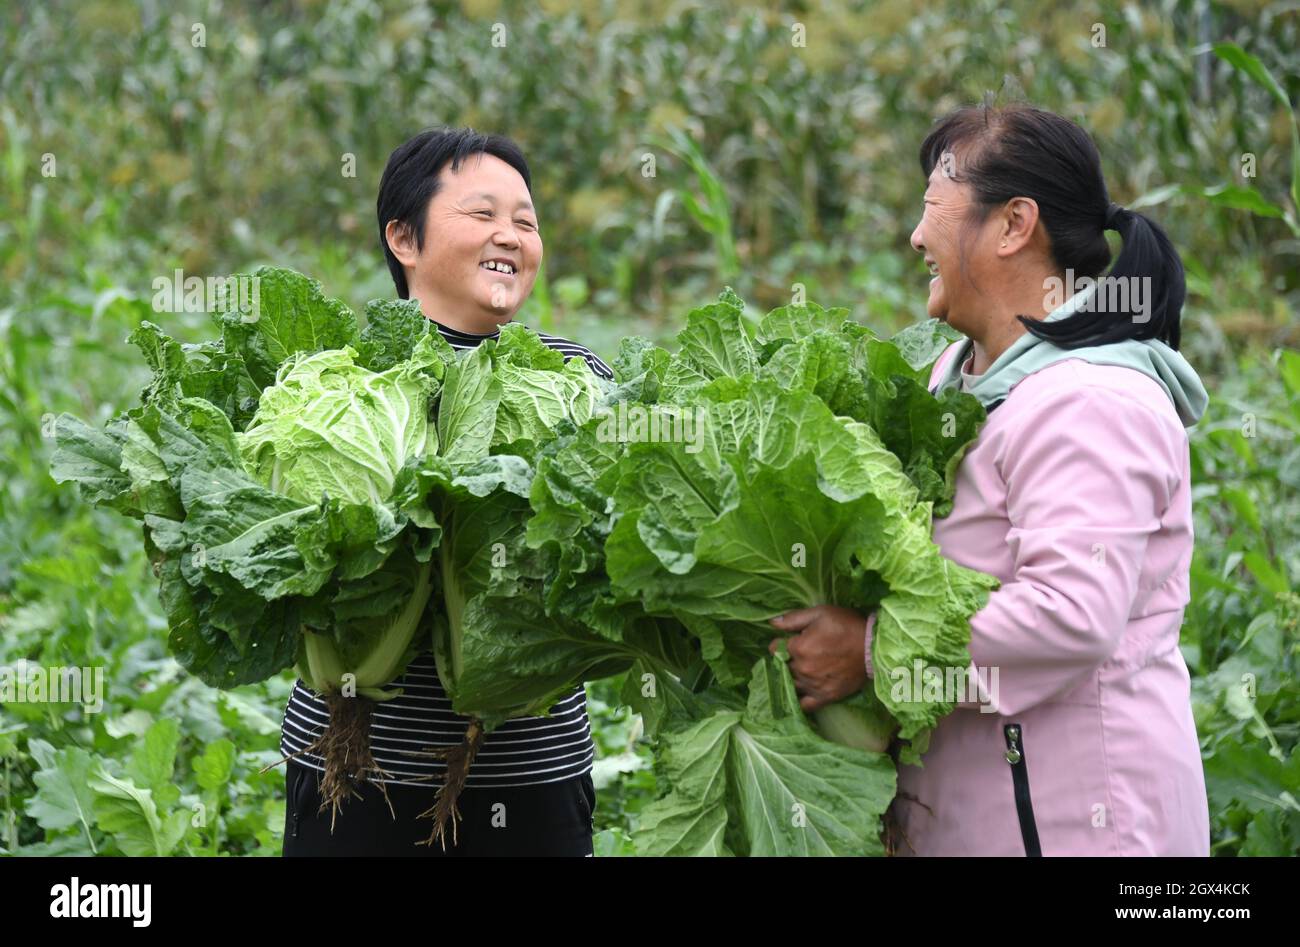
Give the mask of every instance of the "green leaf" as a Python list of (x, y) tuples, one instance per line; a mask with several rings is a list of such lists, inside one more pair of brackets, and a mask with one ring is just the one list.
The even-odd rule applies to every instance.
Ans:
[[(1220, 42), (1213, 45), (1215, 54), (1251, 78), (1270, 93), (1276, 101), (1286, 109), (1291, 118), (1289, 129), (1292, 142), (1292, 178), (1290, 192), (1293, 208), (1300, 212), (1300, 125), (1297, 121), (1289, 99), (1283, 87), (1259, 59), (1234, 43)], [(1264, 216), (1285, 216), (1293, 232), (1300, 233), (1300, 225), (1294, 216), (1282, 211), (1274, 205), (1267, 203), (1268, 207), (1280, 211), (1277, 215), (1269, 213)]]
[(841, 333), (841, 328), (850, 315), (846, 308), (825, 309), (815, 303), (809, 302), (801, 305), (789, 305), (772, 310), (759, 323), (755, 337), (757, 342), (765, 344), (780, 340), (798, 341), (818, 331), (826, 332), (834, 335)]
[(627, 383), (647, 373), (655, 374), (661, 381), (671, 357), (667, 351), (642, 336), (623, 337), (620, 343), (619, 350), (612, 367), (617, 381), (621, 383)]
[(127, 436), (123, 423), (113, 423), (103, 430), (93, 428), (66, 412), (55, 419), (53, 434), (56, 446), (52, 457), (51, 476), (58, 482), (76, 481), (82, 494), (89, 502), (110, 507), (128, 515), (141, 515), (131, 488), (131, 479), (122, 471), (122, 449)]
[(1182, 184), (1170, 184), (1158, 187), (1141, 195), (1128, 203), (1128, 209), (1137, 210), (1147, 207), (1154, 206), (1164, 203), (1172, 198), (1186, 193), (1188, 189)]
[(154, 373), (154, 378), (141, 401), (149, 402), (155, 396), (171, 389), (187, 371), (186, 358), (181, 345), (163, 332), (161, 328), (148, 321), (143, 321), (128, 337), (128, 341), (137, 346)]
[(757, 371), (758, 358), (749, 336), (743, 305), (735, 295), (723, 293), (717, 303), (695, 309), (688, 314), (686, 328), (676, 335), (680, 351), (669, 371), (671, 383), (690, 387), (723, 376), (737, 377)]
[(373, 372), (383, 372), (410, 358), (420, 340), (433, 333), (445, 344), (448, 362), (454, 357), (451, 348), (432, 328), (432, 322), (423, 314), (418, 300), (373, 300), (367, 303), (365, 310), (366, 324), (360, 335), (360, 357), (357, 363)]
[(1232, 209), (1243, 210), (1268, 218), (1281, 218), (1286, 215), (1283, 208), (1267, 200), (1257, 189), (1248, 186), (1232, 185), (1218, 185), (1203, 189), (1200, 193), (1214, 204)]
[(624, 832), (618, 829), (606, 829), (593, 834), (593, 853), (595, 857), (629, 857), (635, 855), (635, 847), (631, 838)]
[(472, 461), (486, 456), (496, 430), (496, 416), (502, 393), (501, 381), (493, 375), (490, 349), (482, 346), (459, 355), (456, 362), (448, 367), (438, 411), (437, 429), (440, 455), (450, 462)]
[(216, 318), (222, 330), (226, 351), (239, 354), (254, 384), (261, 389), (273, 384), (280, 366), (297, 353), (309, 354), (351, 346), (355, 351), (360, 344), (355, 316), (342, 301), (326, 297), (317, 281), (285, 268), (263, 266), (252, 272), (259, 288), (257, 304), (249, 300), (236, 309), (218, 314)]
[(97, 764), (91, 755), (79, 747), (69, 747), (57, 750), (45, 740), (31, 739), (27, 745), (32, 758), (40, 768), (32, 777), (38, 790), (25, 801), (25, 812), (46, 831), (58, 831), (76, 825), (80, 826), (93, 851), (94, 845), (91, 827), (94, 820), (94, 795), (88, 784), (90, 774)]
[(184, 809), (167, 814), (160, 814), (151, 790), (140, 788), (132, 779), (112, 776), (101, 765), (90, 774), (89, 786), (94, 794), (94, 808), (99, 828), (111, 835), (126, 856), (166, 856), (172, 853), (187, 830), (190, 814)]
[(638, 854), (652, 856), (713, 856), (734, 854), (727, 847), (724, 839), (728, 819), (726, 805), (727, 757), (730, 747), (731, 732), (739, 723), (742, 715), (735, 711), (721, 711), (665, 738), (658, 757), (665, 781), (672, 789), (667, 795), (648, 806), (641, 814), (634, 839)]
[(933, 501), (935, 517), (946, 516), (951, 510), (957, 468), (966, 450), (974, 441), (986, 417), (984, 409), (973, 396), (950, 389), (937, 398), (926, 389), (927, 372), (912, 367), (894, 346), (869, 339), (865, 348), (868, 407), (864, 416), (856, 419), (868, 422), (889, 450), (899, 458), (907, 475), (917, 485), (922, 501)]
[(1300, 850), (1300, 806), (1292, 810), (1277, 810), (1256, 813), (1248, 826), (1245, 840), (1239, 852), (1242, 857), (1294, 857)]
[(1237, 514), (1254, 532), (1259, 533), (1263, 532), (1259, 511), (1252, 497), (1244, 490), (1232, 487), (1223, 487), (1220, 491), (1220, 495), (1229, 502)]
[(677, 676), (666, 672), (652, 662), (639, 659), (627, 673), (619, 699), (642, 717), (645, 735), (654, 740), (661, 732), (681, 729), (719, 710), (743, 711), (744, 698), (728, 690), (716, 688), (694, 695)]
[(1283, 88), (1258, 58), (1242, 49), (1239, 45), (1229, 42), (1220, 42), (1213, 45), (1213, 52), (1236, 69), (1251, 77), (1254, 81), (1269, 91), (1278, 102), (1290, 111), (1290, 101)]
[(268, 715), (263, 705), (236, 691), (223, 691), (217, 695), (217, 710), (223, 724), (230, 730), (263, 736), (279, 734), (281, 727), (281, 721)]
[(908, 326), (891, 338), (890, 342), (897, 347), (902, 358), (913, 369), (919, 373), (917, 377), (924, 381), (928, 378), (930, 369), (940, 356), (952, 343), (961, 339), (961, 335), (950, 327), (936, 319), (930, 319)]
[(758, 377), (790, 390), (805, 391), (823, 400), (837, 414), (854, 415), (853, 404), (864, 386), (862, 377), (852, 364), (850, 343), (843, 335), (817, 330), (794, 343), (782, 345), (759, 370)]
[(748, 706), (744, 711), (720, 710), (661, 736), (660, 761), (669, 792), (643, 811), (635, 838), (639, 853), (650, 855), (883, 855), (880, 839), (881, 819), (895, 792), (895, 772), (889, 757), (826, 742), (815, 733), (801, 713), (786, 663), (770, 655), (755, 662)]
[(1294, 400), (1300, 401), (1300, 353), (1283, 349), (1278, 354), (1279, 372), (1289, 393)]
[(1284, 762), (1271, 755), (1263, 741), (1244, 743), (1223, 741), (1217, 744), (1204, 758), (1207, 794), (1212, 812), (1222, 811), (1230, 806), (1239, 806), (1249, 813), (1256, 813), (1295, 809), (1296, 803), (1293, 793), (1300, 784), (1300, 754), (1291, 753)]
[[(567, 360), (563, 353), (546, 345), (538, 335), (520, 323), (509, 323), (502, 328), (497, 339), (489, 349), (495, 363), (530, 369), (537, 371), (554, 372), (562, 371)], [(579, 359), (585, 366), (585, 360)]]
[(457, 713), (471, 713), (491, 723), (508, 717), (541, 714), (572, 692), (575, 682), (612, 676), (629, 668), (637, 652), (570, 622), (545, 615), (539, 596), (496, 596), (480, 593), (469, 599), (459, 619), (459, 669), (447, 686)]
[(1290, 584), (1286, 576), (1271, 564), (1266, 555), (1257, 550), (1249, 550), (1243, 557), (1243, 561), (1247, 568), (1263, 586), (1275, 595), (1287, 595), (1290, 591)]
[(816, 735), (799, 709), (792, 681), (783, 661), (773, 657), (759, 661), (754, 677), (775, 675), (779, 683), (774, 687), (750, 686), (751, 701), (742, 726), (733, 731), (729, 766), (740, 826), (746, 841), (744, 853), (752, 856), (797, 855), (877, 856), (885, 854), (880, 838), (881, 820), (894, 795), (896, 778), (892, 761), (884, 754), (875, 754), (826, 741)]
[(928, 732), (955, 706), (951, 701), (927, 699), (924, 694), (909, 693), (901, 700), (892, 691), (896, 674), (911, 676), (916, 663), (945, 672), (949, 668), (965, 669), (971, 664), (968, 646), (970, 635), (969, 618), (984, 606), (989, 592), (998, 585), (992, 577), (965, 568), (941, 556), (930, 537), (931, 526), (924, 505), (916, 507), (907, 518), (894, 519), (857, 552), (862, 567), (878, 574), (891, 590), (880, 603), (873, 638), (874, 687), (876, 695), (900, 724), (900, 737), (913, 743), (902, 756), (905, 763), (919, 758), (928, 743)]
[(179, 799), (180, 790), (173, 781), (173, 774), (176, 754), (180, 738), (180, 730), (178, 722), (168, 716), (154, 722), (136, 748), (126, 767), (126, 774), (138, 785), (151, 791), (157, 804), (170, 808)]
[(234, 743), (225, 738), (221, 738), (207, 745), (201, 755), (194, 760), (194, 775), (200, 788), (208, 792), (214, 792), (225, 786), (230, 780), (232, 776), (236, 752)]
[(565, 419), (580, 424), (592, 417), (600, 391), (597, 381), (583, 360), (572, 362), (573, 367), (546, 371), (523, 367), (507, 361), (498, 362), (493, 379), (500, 384), (500, 399), (495, 418), (495, 428), (490, 441), (492, 448), (524, 441), (542, 443), (550, 438), (552, 429)]

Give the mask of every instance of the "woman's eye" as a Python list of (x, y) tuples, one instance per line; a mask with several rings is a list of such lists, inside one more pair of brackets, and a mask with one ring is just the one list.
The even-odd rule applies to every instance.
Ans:
[(519, 219), (515, 223), (527, 229), (533, 230), (537, 230), (537, 225), (529, 220)]
[(479, 210), (472, 213), (476, 214), (474, 215), (484, 216), (488, 218), (494, 216), (492, 210)]

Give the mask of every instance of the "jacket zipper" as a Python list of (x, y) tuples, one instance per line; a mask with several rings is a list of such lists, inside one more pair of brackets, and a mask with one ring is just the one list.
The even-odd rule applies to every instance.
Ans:
[(1004, 735), (1007, 747), (1005, 757), (1011, 768), (1017, 813), (1026, 855), (1030, 857), (1041, 857), (1042, 853), (1032, 807), (1025, 756), (1023, 746), (1021, 725), (1015, 723), (1004, 725)]

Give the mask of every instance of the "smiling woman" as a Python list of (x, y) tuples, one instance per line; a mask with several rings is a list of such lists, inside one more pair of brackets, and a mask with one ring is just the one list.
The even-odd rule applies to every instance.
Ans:
[[(531, 179), (525, 159), (514, 144), (499, 136), (478, 135), (466, 132), (423, 133), (395, 151), (381, 181), (378, 211), (381, 242), (400, 297), (418, 299), (425, 315), (457, 331), (483, 335), (510, 321), (531, 292), (542, 259), (543, 245), (531, 196)], [(428, 174), (429, 166), (441, 167), (440, 173)]]
[[(543, 251), (527, 162), (513, 141), (465, 129), (436, 129), (421, 133), (394, 150), (382, 178), (377, 202), (380, 242), (400, 297), (415, 299), (446, 342), (456, 351), (473, 350), (511, 321), (532, 290)], [(334, 821), (319, 812), (321, 758), (308, 750), (330, 719), (326, 699), (300, 679), (291, 694), (281, 731), (281, 749), (291, 760), (286, 777), (289, 792), (284, 855), (443, 855), (440, 845), (414, 845), (428, 835), (429, 823), (417, 820), (451, 767), (428, 749), (459, 750), (467, 733), (482, 733), (467, 717), (455, 713), (428, 644), (387, 687), (402, 692), (372, 712), (368, 739), (386, 791), (365, 784)], [(591, 855), (595, 794), (591, 774), (594, 749), (583, 686), (578, 686), (542, 716), (517, 717), (497, 727), (470, 751), (472, 762), (458, 804), (463, 816), (448, 855)], [(614, 373), (584, 345), (541, 333), (542, 343), (566, 356), (582, 357), (595, 375), (609, 379)]]
[[(901, 855), (1208, 855), (1208, 804), (1179, 633), (1188, 596), (1192, 553), (1191, 480), (1187, 434), (1206, 407), (1206, 391), (1177, 349), (1184, 285), (1179, 257), (1155, 221), (1110, 204), (1096, 147), (1082, 127), (1046, 110), (1017, 106), (963, 108), (939, 123), (919, 149), (928, 183), (923, 214), (910, 241), (932, 269), (928, 311), (965, 334), (934, 365), (930, 385), (938, 393), (964, 384), (990, 415), (958, 469), (952, 512), (934, 523), (933, 538), (947, 559), (998, 578), (1001, 585), (971, 621), (970, 667), (949, 669), (986, 683), (988, 692), (960, 699), (935, 730), (919, 766), (900, 766), (893, 815)], [(823, 606), (793, 614), (780, 628), (801, 632), (789, 648), (796, 684), (812, 708), (858, 686), (872, 667), (872, 626), (848, 610)], [(1096, 282), (1058, 304), (1059, 288), (1077, 273), (1093, 280), (1111, 260), (1105, 229), (1118, 228), (1125, 247), (1105, 279), (1146, 280), (1145, 309), (1097, 307)]]

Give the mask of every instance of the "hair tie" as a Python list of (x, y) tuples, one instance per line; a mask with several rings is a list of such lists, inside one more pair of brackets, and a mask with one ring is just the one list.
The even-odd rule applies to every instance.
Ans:
[(1121, 221), (1128, 213), (1127, 209), (1114, 202), (1110, 202), (1104, 222), (1104, 229), (1109, 230), (1118, 230), (1118, 225)]

